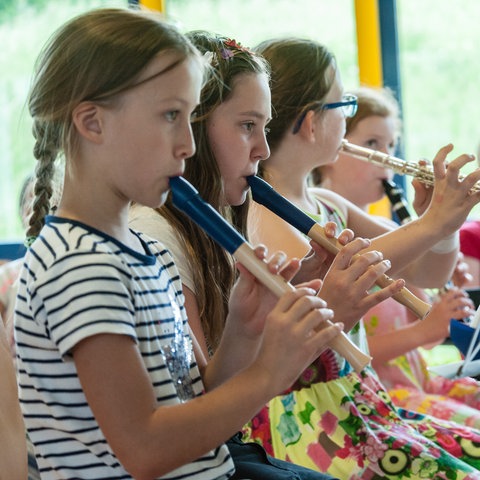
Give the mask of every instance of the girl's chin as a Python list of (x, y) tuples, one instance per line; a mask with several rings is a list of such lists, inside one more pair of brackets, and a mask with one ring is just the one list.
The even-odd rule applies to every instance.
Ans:
[(339, 151), (337, 150), (330, 155), (325, 155), (322, 159), (322, 164), (325, 165), (331, 164), (336, 162), (338, 160), (339, 156)]
[(231, 206), (240, 206), (245, 203), (246, 199), (246, 191), (238, 195), (237, 195), (233, 198), (228, 199), (228, 204)]
[(162, 206), (165, 202), (167, 198), (168, 192), (167, 190), (166, 192), (162, 192), (157, 198), (153, 199), (147, 203), (147, 201), (144, 205), (151, 208), (158, 208)]

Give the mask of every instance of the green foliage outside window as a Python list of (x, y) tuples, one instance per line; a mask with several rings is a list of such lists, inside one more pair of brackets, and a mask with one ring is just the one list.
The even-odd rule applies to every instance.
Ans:
[[(452, 157), (464, 152), (476, 153), (480, 138), (480, 129), (477, 125), (480, 67), (477, 57), (480, 33), (476, 23), (480, 15), (480, 2), (473, 0), (454, 2), (447, 0), (397, 0), (404, 124), (405, 156), (410, 162), (422, 157), (431, 158), (441, 145), (451, 142), (456, 146)], [(99, 6), (128, 6), (128, 0), (0, 0), (0, 163), (0, 200), (2, 207), (0, 238), (22, 238), (22, 233), (18, 216), (17, 199), (22, 179), (36, 166), (32, 155), (33, 139), (30, 130), (31, 124), (25, 102), (34, 61), (42, 45), (57, 26), (78, 13)], [(286, 35), (297, 35), (313, 38), (327, 45), (336, 55), (346, 90), (358, 86), (358, 76), (354, 8), (354, 0), (244, 0), (234, 3), (227, 0), (166, 0), (167, 16), (184, 30), (203, 28), (236, 38), (248, 47), (268, 37)]]

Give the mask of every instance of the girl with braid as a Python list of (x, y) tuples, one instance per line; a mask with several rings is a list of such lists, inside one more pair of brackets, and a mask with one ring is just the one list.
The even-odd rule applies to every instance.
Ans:
[[(185, 160), (195, 152), (190, 122), (192, 113), (198, 103), (206, 64), (190, 41), (175, 29), (152, 14), (118, 9), (98, 9), (74, 18), (56, 32), (42, 51), (38, 60), (28, 103), (34, 126), (37, 181), (28, 237), (29, 246), (21, 273), (15, 313), (15, 333), (20, 401), (28, 432), (33, 444), (42, 479), (224, 479), (235, 478), (234, 466), (225, 443), (267, 400), (291, 384), (299, 373), (342, 329), (328, 323), (333, 314), (316, 295), (320, 281), (308, 282), (277, 300), (242, 267), (231, 296), (225, 330), (215, 357), (206, 363), (193, 335), (189, 332), (181, 284), (173, 258), (160, 242), (128, 227), (128, 212), (132, 201), (154, 208), (163, 204), (169, 188), (169, 178), (183, 174)], [(55, 215), (47, 216), (55, 160), (62, 153), (66, 162), (63, 193)], [(289, 278), (298, 270), (298, 262), (289, 262), (278, 252), (268, 261), (268, 268)], [(264, 249), (256, 249), (260, 259), (266, 257)], [(274, 365), (283, 365), (280, 371), (272, 375)], [(248, 346), (251, 356), (240, 355)]]

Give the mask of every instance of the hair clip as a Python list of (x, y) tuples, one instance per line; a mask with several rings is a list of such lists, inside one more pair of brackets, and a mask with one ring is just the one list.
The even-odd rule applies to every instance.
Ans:
[(225, 60), (229, 60), (237, 54), (242, 53), (247, 53), (253, 56), (254, 52), (246, 47), (243, 46), (238, 42), (234, 39), (228, 39), (223, 42), (224, 47), (220, 49), (220, 53), (221, 57)]
[(220, 51), (220, 53), (221, 57), (225, 60), (229, 60), (234, 57), (234, 52), (231, 50), (226, 48), (222, 48)]

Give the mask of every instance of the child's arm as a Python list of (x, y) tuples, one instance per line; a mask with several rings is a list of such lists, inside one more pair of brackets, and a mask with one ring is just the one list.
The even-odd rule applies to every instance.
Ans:
[(284, 294), (266, 319), (261, 348), (251, 365), (210, 392), (180, 405), (158, 407), (152, 386), (135, 342), (129, 336), (101, 334), (90, 337), (77, 344), (73, 353), (77, 371), (90, 406), (109, 443), (120, 461), (136, 479), (148, 479), (163, 475), (181, 465), (192, 461), (221, 444), (237, 431), (272, 397), (290, 386), (301, 371), (320, 354), (333, 337), (340, 333), (339, 326), (329, 326), (318, 331), (332, 315), (331, 311), (323, 308), (325, 303), (306, 288)]
[[(473, 303), (465, 292), (457, 288), (453, 288), (441, 295), (438, 301), (434, 302), (430, 313), (422, 320), (417, 320), (387, 333), (370, 335), (368, 337), (369, 351), (373, 358), (373, 365), (380, 365), (418, 347), (423, 347), (429, 344), (441, 342), (449, 335), (450, 319), (461, 319), (474, 314)], [(379, 316), (378, 321), (390, 321)], [(405, 312), (408, 316), (410, 312)]]
[(184, 303), (187, 314), (189, 326), (198, 346), (201, 350), (202, 354), (205, 359), (209, 358), (209, 354), (204, 332), (201, 322), (197, 299), (195, 294), (186, 285), (182, 284), (182, 289), (185, 299), (185, 303)]
[[(258, 281), (241, 264), (237, 263), (237, 267), (240, 273), (239, 277), (231, 293), (229, 304), (229, 314), (227, 318), (222, 338), (218, 348), (211, 360), (207, 374), (203, 378), (206, 388), (211, 389), (250, 365), (257, 355), (261, 346), (266, 317), (274, 307), (278, 300), (274, 294)], [(272, 274), (279, 274), (288, 281), (298, 270), (300, 262), (296, 259), (288, 261), (283, 252), (277, 252), (266, 262)], [(255, 252), (260, 259), (265, 259), (266, 251), (264, 247), (256, 247)], [(309, 281), (309, 287), (317, 291), (321, 284), (320, 280)]]
[[(391, 275), (401, 271), (402, 277), (420, 287), (441, 287), (449, 280), (457, 260), (458, 248), (453, 247), (451, 251), (444, 253), (436, 253), (431, 250), (442, 239), (455, 233), (461, 226), (472, 209), (480, 200), (480, 192), (470, 194), (473, 185), (480, 180), (480, 169), (459, 180), (459, 170), (474, 158), (469, 155), (461, 155), (445, 166), (445, 161), (453, 146), (449, 145), (440, 149), (433, 162), (435, 174), (435, 188), (431, 189), (432, 195), (425, 213), (418, 219), (405, 225), (386, 235), (382, 235), (372, 241), (372, 247), (381, 251), (392, 263)], [(363, 230), (372, 220), (367, 220), (368, 215), (358, 213), (359, 209), (349, 209), (349, 226), (359, 235), (371, 238), (371, 235)]]
[(5, 331), (3, 321), (0, 317), (0, 433), (0, 477), (8, 479), (23, 479), (27, 478), (27, 453), (25, 428), (22, 415), (19, 404), (17, 393), (18, 388), (13, 365), (11, 352)]

